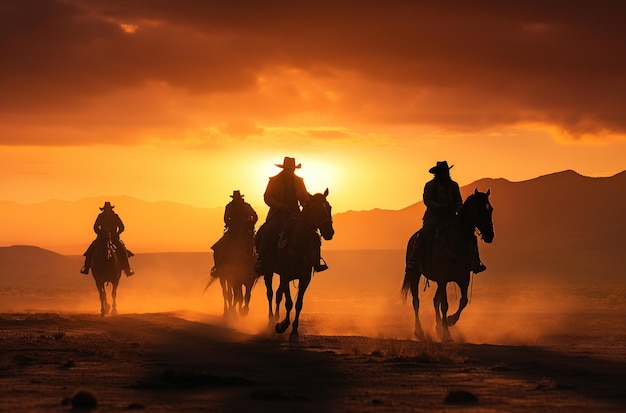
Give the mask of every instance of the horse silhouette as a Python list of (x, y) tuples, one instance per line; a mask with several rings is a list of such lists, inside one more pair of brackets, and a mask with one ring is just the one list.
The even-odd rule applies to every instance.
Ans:
[[(286, 222), (279, 238), (271, 273), (264, 274), (270, 314), (270, 322), (279, 318), (279, 309), (281, 298), (285, 296), (285, 306), (286, 314), (284, 319), (274, 325), (277, 333), (284, 333), (291, 323), (290, 316), (293, 305), (289, 283), (298, 280), (298, 291), (295, 305), (296, 310), (292, 326), (291, 337), (298, 337), (299, 319), (303, 305), (304, 295), (311, 281), (315, 260), (319, 260), (320, 234), (326, 240), (331, 240), (334, 234), (332, 222), (332, 208), (326, 199), (329, 192), (327, 188), (324, 193), (313, 194), (304, 205), (301, 212), (297, 217)], [(276, 314), (272, 313), (272, 280), (274, 272), (279, 275), (280, 281), (276, 293)], [(260, 238), (257, 233), (257, 244)]]
[[(121, 260), (119, 259), (115, 244), (112, 240), (110, 232), (107, 236), (98, 238), (94, 249), (91, 270), (98, 291), (101, 304), (101, 316), (113, 315), (117, 314), (116, 298), (117, 294), (117, 290), (121, 276), (122, 266)], [(112, 302), (110, 305), (107, 300), (107, 293), (106, 288), (109, 284), (111, 287), (111, 296)]]
[[(456, 323), (468, 302), (468, 291), (474, 254), (472, 250), (475, 242), (473, 238), (476, 231), (484, 242), (491, 243), (494, 237), (492, 217), (493, 208), (489, 201), (490, 189), (485, 194), (476, 190), (466, 199), (458, 215), (448, 224), (439, 229), (431, 254), (427, 259), (419, 259), (417, 267), (419, 271), (406, 271), (402, 287), (402, 292), (405, 300), (411, 293), (415, 319), (415, 335), (423, 340), (425, 336), (419, 318), (419, 282), (422, 274), (429, 280), (438, 283), (434, 298), (436, 321), (440, 336), (443, 341), (452, 341), (448, 328)], [(459, 286), (461, 294), (458, 310), (450, 316), (447, 315), (449, 309), (446, 289), (449, 282), (454, 282)], [(409, 240), (407, 248), (407, 267), (411, 258), (414, 245), (421, 232), (417, 231)]]
[(222, 290), (224, 302), (224, 315), (225, 317), (238, 313), (243, 316), (247, 315), (249, 311), (249, 304), (251, 297), (251, 292), (259, 276), (254, 270), (254, 266), (256, 262), (257, 256), (254, 245), (254, 233), (251, 231), (239, 235), (233, 238), (230, 244), (220, 256), (220, 262), (216, 264), (218, 269), (217, 274), (213, 274), (207, 285), (205, 290), (217, 279), (219, 279)]

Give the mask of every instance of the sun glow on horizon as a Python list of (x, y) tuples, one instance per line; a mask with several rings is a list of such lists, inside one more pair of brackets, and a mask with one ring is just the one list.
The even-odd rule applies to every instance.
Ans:
[[(328, 188), (332, 196), (333, 191), (339, 192), (343, 184), (343, 168), (340, 163), (330, 160), (318, 160), (313, 156), (307, 156), (287, 155), (295, 158), (297, 164), (302, 164), (301, 168), (296, 170), (296, 175), (303, 178), (308, 191), (312, 194), (323, 192)], [(269, 156), (255, 157), (254, 161), (250, 163), (247, 169), (254, 182), (252, 186), (261, 192), (261, 199), (270, 177), (277, 175), (282, 169), (275, 165), (283, 163), (283, 157)]]

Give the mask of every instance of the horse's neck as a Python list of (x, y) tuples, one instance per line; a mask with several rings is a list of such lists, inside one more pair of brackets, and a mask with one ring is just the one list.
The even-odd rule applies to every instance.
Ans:
[(459, 214), (459, 221), (466, 231), (473, 233), (477, 225), (477, 222), (475, 222), (475, 214), (472, 213), (474, 206), (471, 204), (473, 200), (469, 199), (464, 203)]
[(306, 222), (304, 215), (300, 215), (296, 220), (292, 221), (290, 225), (288, 225), (286, 234), (288, 242), (294, 249), (301, 251), (311, 248), (315, 240), (318, 236), (315, 228)]

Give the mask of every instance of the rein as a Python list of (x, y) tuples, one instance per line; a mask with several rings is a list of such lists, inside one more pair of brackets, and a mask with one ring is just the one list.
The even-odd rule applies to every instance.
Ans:
[[(471, 208), (469, 213), (471, 222), (470, 225), (473, 225), (473, 232), (476, 233), (481, 240), (484, 240), (480, 227), (485, 223), (480, 223), (477, 215), (478, 215), (476, 211), (476, 207), (472, 201), (472, 203)], [(474, 195), (471, 195), (471, 199), (473, 200)]]
[[(310, 224), (307, 220), (315, 222), (314, 216), (308, 213), (311, 209), (311, 205), (315, 202), (323, 201), (323, 198), (312, 198), (311, 201), (306, 203), (302, 211), (294, 222), (295, 228), (302, 228), (313, 236), (315, 236), (315, 241), (319, 243), (320, 241), (320, 235), (318, 232), (319, 227), (328, 222), (332, 222), (332, 218), (324, 218), (319, 224)], [(315, 246), (305, 253), (296, 250), (293, 246), (297, 238), (296, 236), (292, 242), (287, 242), (287, 248), (290, 254), (295, 257), (304, 258), (311, 256), (315, 253), (316, 249)]]
[(110, 232), (108, 233), (107, 250), (107, 259), (109, 259), (113, 258), (113, 257), (116, 252), (117, 247), (115, 245), (112, 240), (112, 238)]

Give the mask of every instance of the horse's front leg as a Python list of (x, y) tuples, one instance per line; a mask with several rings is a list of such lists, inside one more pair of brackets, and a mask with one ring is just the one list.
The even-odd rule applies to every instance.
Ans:
[(468, 304), (468, 297), (469, 275), (467, 280), (463, 280), (457, 283), (459, 286), (461, 292), (461, 296), (458, 309), (455, 313), (447, 318), (447, 322), (448, 326), (453, 326), (458, 321), (463, 310)]
[(279, 287), (277, 289), (275, 296), (275, 320), (279, 320), (280, 318), (280, 309), (281, 303), (283, 298), (286, 297), (285, 288), (288, 294), (289, 292), (289, 286), (287, 281), (286, 286), (287, 287), (283, 287), (283, 285), (279, 283)]
[(232, 286), (233, 296), (233, 310), (238, 312), (241, 313), (241, 311), (243, 304), (243, 285), (238, 282), (236, 283), (237, 284)]
[(232, 293), (228, 284), (224, 277), (219, 277), (220, 285), (222, 290), (223, 300), (224, 301), (223, 316), (228, 317), (232, 303)]
[(436, 308), (437, 317), (439, 325), (440, 336), (441, 340), (445, 342), (449, 342), (453, 341), (451, 337), (449, 332), (447, 318), (447, 314), (449, 307), (447, 296), (447, 283), (440, 283), (435, 294), (435, 301), (439, 303), (441, 313), (439, 315), (439, 310)]
[[(436, 327), (439, 328), (441, 324), (441, 300), (442, 302), (441, 293), (442, 289), (440, 284), (438, 282), (436, 291), (433, 298), (433, 302), (435, 313), (435, 315)], [(445, 287), (443, 291), (445, 295)]]
[(284, 277), (280, 276), (281, 280), (277, 292), (277, 300), (280, 295), (284, 293), (285, 299), (285, 307), (286, 311), (285, 318), (280, 322), (276, 324), (275, 329), (277, 333), (284, 333), (290, 324), (290, 314), (293, 307), (293, 303), (289, 286), (289, 281), (284, 280)]
[(244, 284), (243, 287), (245, 290), (243, 303), (243, 307), (240, 310), (240, 314), (243, 316), (247, 316), (249, 312), (249, 303), (251, 299), (251, 295), (252, 283), (248, 284)]
[(291, 338), (295, 338), (299, 335), (298, 331), (300, 314), (303, 307), (303, 301), (304, 295), (310, 283), (311, 279), (310, 273), (308, 276), (303, 277), (299, 280), (298, 291), (295, 306), (296, 310), (292, 327)]
[(419, 309), (420, 305), (419, 296), (419, 282), (422, 274), (418, 274), (416, 277), (412, 277), (411, 280), (410, 288), (412, 296), (412, 303), (414, 311), (414, 333), (417, 338), (421, 340), (425, 340), (425, 336), (419, 317)]
[(119, 283), (119, 277), (118, 280), (112, 283), (112, 290), (111, 294), (112, 298), (112, 306), (111, 315), (117, 315), (117, 309), (116, 302), (117, 290)]
[(268, 303), (269, 312), (268, 315), (270, 325), (272, 325), (276, 320), (273, 310), (272, 303), (273, 305), (273, 273), (269, 274), (265, 274), (264, 279), (266, 288), (266, 292)]
[(109, 313), (110, 309), (109, 305), (107, 301), (106, 292), (105, 286), (103, 282), (96, 281), (96, 285), (99, 295), (99, 297), (101, 305), (101, 317), (105, 317)]

